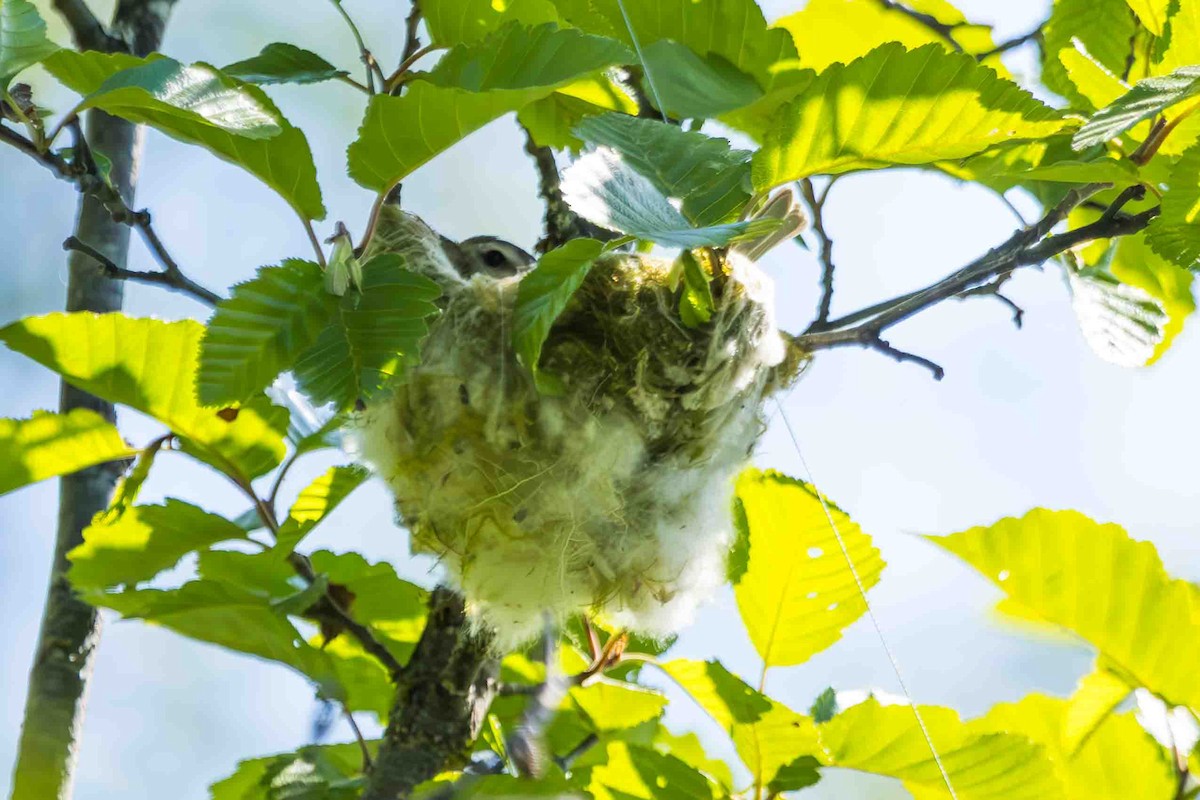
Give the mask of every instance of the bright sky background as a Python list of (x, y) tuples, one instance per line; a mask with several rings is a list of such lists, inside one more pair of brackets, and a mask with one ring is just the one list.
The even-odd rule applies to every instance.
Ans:
[[(1063, 276), (1055, 266), (1019, 274), (1009, 292), (1027, 311), (1025, 329), (1016, 331), (1004, 306), (985, 298), (949, 303), (894, 330), (893, 343), (941, 362), (948, 376), (938, 384), (923, 370), (856, 349), (823, 353), (784, 403), (819, 486), (873, 535), (889, 564), (871, 599), (918, 702), (952, 705), (968, 716), (1035, 690), (1065, 696), (1092, 660), (1084, 647), (1032, 638), (996, 623), (988, 610), (998, 594), (965, 567), (913, 536), (922, 532), (951, 532), (1040, 506), (1077, 509), (1157, 543), (1173, 575), (1200, 578), (1200, 550), (1194, 547), (1200, 427), (1194, 414), (1200, 346), (1194, 322), (1160, 364), (1146, 371), (1125, 371), (1095, 358), (1076, 329)], [(202, 645), (138, 622), (107, 622), (97, 660), (78, 776), (78, 799), (205, 798), (207, 784), (231, 772), (236, 759), (287, 750), (307, 742), (314, 705), (308, 684), (288, 670)], [(854, 175), (835, 186), (827, 213), (840, 272), (834, 314), (910, 290), (946, 274), (1004, 239), (1015, 226), (1009, 211), (988, 192), (917, 172)], [(248, 277), (256, 267), (310, 252), (302, 230), (283, 203), (247, 175), (200, 151), (151, 134), (136, 203), (153, 211), (159, 232), (186, 271), (214, 289)], [(451, 238), (491, 232), (531, 248), (541, 226), (533, 173), (514, 125), (506, 119), (476, 134), (405, 183), (405, 205)], [(57, 485), (49, 482), (0, 499), (0, 597), (5, 645), (0, 651), (0, 695), (0, 790), (7, 791), (53, 542)], [(8, 287), (0, 296), (0, 322), (61, 308), (66, 272), (60, 242), (69, 234), (76, 198), (70, 187), (12, 151), (0, 153), (0, 203)], [(181, 0), (164, 48), (178, 59), (225, 63), (249, 56), (269, 41), (294, 41), (346, 66), (358, 64), (351, 40), (325, 1)], [(309, 134), (331, 212), (321, 236), (340, 218), (359, 228), (372, 198), (344, 176), (344, 150), (360, 120), (362, 98), (343, 85), (271, 89), (286, 114)], [(874, 630), (863, 619), (838, 644), (801, 666), (772, 672), (768, 691), (802, 711), (823, 687), (898, 689)], [(432, 586), (431, 562), (411, 560), (382, 485), (373, 481), (325, 523), (309, 543), (393, 560), (406, 576)], [(680, 657), (715, 657), (754, 681), (760, 668), (730, 595), (722, 595), (684, 633), (675, 651)], [(805, 251), (788, 246), (769, 257), (784, 326), (799, 331), (815, 308), (817, 265)], [(161, 460), (142, 500), (179, 496), (234, 515), (244, 509), (220, 480), (174, 456)], [(11, 352), (0, 355), (0, 416), (20, 416), (57, 405), (57, 380)], [(346, 0), (386, 64), (399, 52), (405, 3)], [(1045, 0), (962, 0), (967, 15), (998, 25), (998, 40), (1028, 31), (1044, 13)], [(126, 310), (135, 315), (205, 318), (206, 310), (184, 297), (130, 285)], [(842, 773), (803, 797), (906, 797), (889, 781)], [(755, 463), (800, 476), (798, 457), (778, 420), (772, 421)], [(721, 737), (686, 700), (669, 710), (675, 728), (700, 729), (713, 744)], [(147, 442), (157, 428), (127, 412), (121, 425), (133, 442)], [(288, 484), (295, 492), (327, 464), (312, 457)], [(766, 0), (770, 18), (799, 7), (799, 0)], [(135, 241), (131, 267), (152, 270), (152, 260)], [(1009, 67), (1028, 75), (1033, 58), (1014, 52)]]

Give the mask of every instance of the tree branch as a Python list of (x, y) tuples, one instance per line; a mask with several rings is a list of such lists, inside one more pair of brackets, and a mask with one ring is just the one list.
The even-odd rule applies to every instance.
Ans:
[(810, 211), (813, 229), (821, 243), (819, 257), (823, 267), (821, 283), (822, 291), (816, 321), (823, 324), (828, 321), (834, 289), (834, 280), (835, 266), (832, 255), (833, 241), (827, 233), (823, 220), (823, 209), (830, 189), (835, 179), (831, 178), (829, 183), (819, 197), (816, 195), (811, 179), (805, 178), (800, 183), (801, 192)]
[(1090, 184), (1070, 191), (1064, 199), (1033, 225), (1016, 232), (1007, 241), (954, 273), (927, 287), (869, 307), (823, 324), (815, 322), (807, 331), (794, 339), (794, 344), (807, 352), (854, 345), (878, 350), (900, 360), (919, 363), (937, 373), (941, 368), (927, 359), (897, 350), (880, 338), (883, 331), (947, 299), (968, 293), (985, 284), (1002, 279), (1021, 266), (1036, 265), (1087, 242), (1133, 234), (1145, 228), (1160, 211), (1158, 206), (1131, 216), (1120, 211), (1131, 200), (1140, 196), (1138, 186), (1123, 192), (1095, 222), (1060, 234), (1050, 235), (1050, 231), (1067, 217), (1071, 210), (1102, 189), (1106, 184)]
[(528, 128), (523, 128), (526, 136), (525, 152), (533, 158), (539, 180), (539, 196), (545, 205), (544, 234), (536, 246), (536, 252), (543, 253), (558, 247), (575, 238), (588, 237), (608, 242), (619, 237), (616, 233), (598, 227), (577, 215), (566, 202), (562, 193), (560, 175), (553, 151), (549, 147), (539, 146)]
[[(109, 465), (90, 468), (61, 479), (57, 531), (46, 602), (30, 677), (10, 800), (70, 800), (88, 681), (100, 631), (98, 612), (76, 595), (67, 577), (67, 553), (82, 542), (82, 531), (109, 502), (119, 471)], [(87, 140), (100, 147), (111, 160), (110, 185), (96, 179), (112, 196), (108, 199), (125, 205), (132, 201), (141, 148), (137, 127), (93, 109), (87, 113)], [(143, 53), (157, 48), (174, 0), (120, 0), (107, 46)], [(98, 191), (82, 192), (74, 236), (90, 243), (117, 267), (125, 267), (130, 234), (128, 226), (114, 222), (107, 204)], [(107, 277), (88, 256), (73, 252), (69, 258), (69, 276), (65, 310), (105, 312), (120, 310), (123, 300), (122, 284)], [(113, 405), (63, 383), (59, 407), (64, 413), (77, 408), (89, 408), (112, 420), (116, 417)], [(75, 15), (73, 24), (77, 36), (94, 34), (81, 3), (58, 4), (61, 11)], [(0, 125), (0, 137), (45, 163), (55, 159)], [(69, 176), (81, 186), (82, 174)]]
[(409, 662), (401, 674), (385, 733), (361, 800), (401, 800), (410, 797), (415, 786), (436, 776), (464, 752), (478, 734), (494, 695), (498, 664), (490, 651), (491, 635), (475, 627), (467, 618), (462, 597), (444, 586), (432, 591), (425, 629)]
[(877, 0), (884, 9), (895, 11), (908, 17), (924, 26), (943, 39), (957, 51), (962, 52), (963, 48), (953, 36), (953, 32), (959, 25), (953, 25), (942, 22), (932, 15), (917, 11), (892, 0)]
[(1018, 36), (1000, 43), (990, 50), (977, 54), (975, 59), (982, 61), (993, 56), (1003, 53), (1021, 46), (1031, 41), (1039, 40), (1042, 36), (1043, 32), (1043, 24), (1025, 34)]
[(80, 50), (98, 50), (106, 52), (119, 52), (127, 49), (125, 42), (113, 37), (93, 13), (85, 0), (53, 0), (53, 8), (63, 17), (72, 33), (73, 39)]

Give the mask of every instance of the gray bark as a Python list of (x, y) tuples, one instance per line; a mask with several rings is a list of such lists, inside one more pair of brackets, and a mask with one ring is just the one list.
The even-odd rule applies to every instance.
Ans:
[[(12, 800), (65, 800), (71, 796), (88, 680), (100, 632), (98, 612), (76, 596), (67, 579), (67, 553), (82, 541), (81, 533), (95, 514), (107, 506), (120, 469), (111, 464), (87, 469), (61, 479), (57, 534), (46, 602), (30, 678), (11, 796)], [(132, 203), (143, 136), (135, 125), (93, 110), (86, 117), (86, 137), (91, 147), (104, 153), (112, 162), (111, 179), (127, 203)], [(74, 251), (69, 256), (69, 278), (65, 308), (69, 311), (112, 312), (123, 307), (123, 283), (106, 278), (100, 266), (89, 257)], [(121, 0), (110, 32), (117, 38), (103, 43), (124, 42), (127, 50), (141, 55), (157, 49), (173, 0)], [(114, 221), (98, 199), (81, 194), (74, 235), (97, 249), (122, 268), (127, 262), (130, 228)], [(59, 409), (89, 408), (112, 420), (116, 416), (112, 405), (63, 383)], [(75, 28), (81, 46), (94, 46), (94, 32)]]

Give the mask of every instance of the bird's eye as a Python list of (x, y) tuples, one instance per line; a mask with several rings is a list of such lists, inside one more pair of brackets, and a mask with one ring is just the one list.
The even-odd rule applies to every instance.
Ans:
[(485, 264), (490, 267), (497, 268), (503, 266), (507, 260), (503, 252), (497, 249), (488, 249), (482, 252), (482, 258)]

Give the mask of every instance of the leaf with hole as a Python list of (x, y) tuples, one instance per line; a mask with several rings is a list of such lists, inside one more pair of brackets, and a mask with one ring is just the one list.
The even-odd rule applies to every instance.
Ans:
[(0, 419), (0, 495), (52, 477), (70, 474), (95, 465), (132, 458), (137, 452), (127, 445), (114, 425), (95, 412), (87, 409), (75, 409), (65, 414), (37, 411), (29, 419)]

